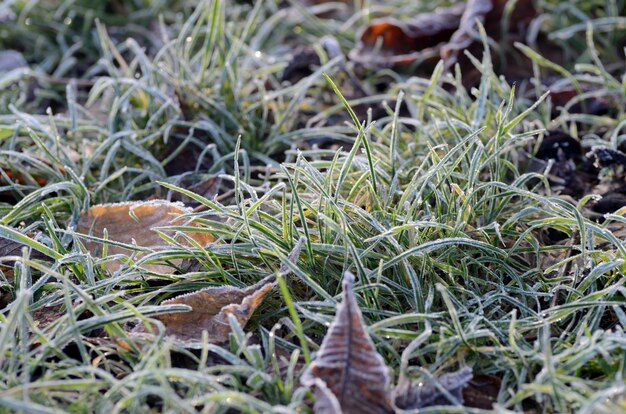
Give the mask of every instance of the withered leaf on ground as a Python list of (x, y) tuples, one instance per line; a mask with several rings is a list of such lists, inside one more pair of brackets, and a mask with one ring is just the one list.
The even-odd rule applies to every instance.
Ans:
[[(353, 290), (354, 276), (346, 272), (343, 283), (343, 296), (334, 320), (325, 337), (315, 360), (303, 375), (302, 382), (305, 386), (315, 388), (316, 401), (314, 409), (316, 413), (329, 412), (327, 407), (337, 407), (331, 396), (335, 397), (343, 413), (365, 413), (394, 413), (390, 391), (388, 369), (375, 347), (365, 328), (360, 310), (357, 304)], [(319, 385), (319, 381), (323, 381), (330, 393), (324, 387)]]
[[(419, 14), (414, 18), (404, 22), (389, 18), (377, 19), (360, 31), (356, 48), (350, 51), (349, 58), (364, 65), (375, 66), (405, 65), (442, 58), (448, 68), (455, 63), (460, 53), (474, 43), (478, 33), (476, 22), (484, 23), (488, 35), (496, 39), (501, 38), (501, 26), (508, 0), (468, 0), (466, 3), (444, 8), (439, 8), (432, 12)], [(514, 4), (509, 27), (510, 34), (518, 34), (537, 14), (531, 0), (519, 0)]]
[[(130, 245), (134, 243), (138, 246), (156, 250), (162, 249), (168, 245), (155, 229), (170, 226), (183, 226), (196, 227), (196, 224), (183, 216), (192, 212), (181, 203), (173, 203), (162, 200), (154, 200), (145, 202), (129, 202), (94, 206), (80, 216), (76, 231), (79, 233), (103, 238), (106, 228), (108, 240)], [(187, 232), (186, 235), (202, 246), (215, 240), (209, 233), (197, 231), (199, 232)], [(92, 255), (97, 256), (101, 255), (103, 250), (102, 242), (87, 240), (85, 245)], [(108, 243), (107, 250), (108, 255), (131, 255), (131, 250)], [(171, 273), (174, 269), (170, 266), (163, 264), (150, 264), (143, 266), (149, 270), (164, 273)], [(120, 261), (109, 261), (106, 268), (110, 271), (116, 271), (120, 266)], [(178, 240), (183, 244), (187, 244), (183, 237)], [(171, 261), (179, 266), (181, 260)], [(146, 253), (141, 253), (136, 256), (141, 257)], [(164, 231), (169, 234), (174, 232)]]
[[(209, 343), (223, 343), (227, 341), (231, 329), (228, 319), (228, 315), (233, 315), (239, 323), (243, 327), (267, 294), (276, 284), (274, 276), (272, 275), (245, 289), (229, 286), (212, 287), (164, 301), (161, 305), (171, 305), (178, 304), (187, 305), (192, 309), (188, 312), (163, 314), (153, 317), (162, 322), (165, 328), (165, 335), (171, 336), (175, 343), (183, 347), (192, 348), (201, 347), (203, 331), (207, 331)], [(143, 324), (139, 324), (132, 330), (131, 335), (142, 337), (149, 336), (149, 329)], [(151, 329), (158, 329), (154, 325)]]
[[(232, 286), (211, 287), (176, 297), (162, 302), (162, 306), (175, 305), (186, 305), (191, 308), (188, 312), (176, 313), (166, 313), (153, 317), (162, 323), (165, 329), (164, 334), (170, 336), (176, 344), (186, 348), (198, 348), (202, 346), (203, 331), (207, 331), (209, 343), (221, 344), (228, 340), (231, 329), (229, 321), (229, 315), (233, 316), (243, 328), (269, 291), (276, 285), (276, 277), (272, 274), (253, 285), (243, 289)], [(294, 263), (298, 261), (305, 238), (301, 237), (295, 244), (292, 250), (283, 262), (277, 273), (284, 277), (291, 272), (288, 262)], [(151, 329), (157, 329), (156, 325), (149, 329), (144, 324), (140, 324), (131, 330), (130, 335), (143, 338), (151, 337)]]
[(463, 390), (472, 378), (472, 369), (465, 367), (456, 372), (447, 374), (431, 381), (412, 382), (407, 380), (405, 384), (399, 384), (392, 393), (387, 367), (366, 331), (361, 312), (357, 304), (353, 290), (354, 276), (347, 272), (344, 277), (342, 302), (338, 307), (334, 320), (324, 338), (316, 359), (303, 374), (301, 380), (302, 384), (312, 389), (315, 395), (314, 413), (319, 414), (365, 414), (394, 413), (398, 409), (417, 409), (435, 405), (449, 405), (463, 402)]
[[(27, 186), (22, 189), (29, 187), (42, 187), (46, 185), (56, 176), (57, 180), (60, 174), (65, 174), (65, 168), (59, 164), (53, 165), (46, 160), (33, 157), (26, 161), (13, 164), (7, 164), (0, 162), (0, 201), (5, 201), (13, 204), (20, 201), (24, 195), (17, 191), (15, 187)], [(8, 156), (0, 161), (8, 161)]]
[(437, 9), (433, 12), (420, 14), (413, 19), (405, 22), (390, 18), (376, 20), (362, 30), (357, 37), (359, 40), (356, 48), (351, 51), (349, 55), (351, 60), (368, 65), (382, 66), (395, 65), (405, 65), (416, 61), (428, 59), (439, 56), (441, 47), (452, 35), (458, 27), (466, 5), (462, 4), (451, 7)]

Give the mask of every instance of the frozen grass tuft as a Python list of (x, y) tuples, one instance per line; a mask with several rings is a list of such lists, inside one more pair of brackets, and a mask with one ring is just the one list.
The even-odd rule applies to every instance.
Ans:
[[(6, 6), (20, 17), (14, 26), (2, 29), (2, 47), (22, 36), (35, 36), (37, 48), (24, 52), (32, 67), (0, 76), (0, 85), (11, 85), (0, 93), (0, 194), (0, 236), (25, 243), (21, 255), (0, 258), (0, 406), (10, 412), (291, 412), (310, 411), (310, 396), (298, 378), (314, 354), (334, 313), (344, 271), (355, 273), (358, 301), (376, 345), (396, 375), (422, 376), (424, 369), (435, 376), (467, 364), (476, 372), (502, 378), (497, 407), (514, 411), (569, 412), (622, 412), (626, 407), (624, 383), (626, 326), (624, 278), (626, 247), (614, 228), (624, 224), (623, 211), (594, 222), (584, 216), (585, 198), (576, 205), (550, 191), (545, 176), (527, 171), (525, 156), (546, 129), (569, 131), (589, 147), (599, 143), (616, 148), (623, 143), (624, 79), (614, 68), (624, 57), (614, 53), (614, 39), (623, 39), (623, 13), (613, 1), (593, 8), (581, 1), (543, 3), (554, 39), (579, 60), (569, 67), (558, 67), (529, 44), (516, 48), (534, 66), (534, 78), (515, 87), (494, 73), (490, 59), (473, 59), (482, 76), (477, 87), (467, 91), (459, 74), (444, 74), (439, 65), (429, 79), (397, 73), (389, 90), (370, 99), (387, 113), (376, 121), (355, 109), (361, 101), (342, 96), (347, 84), (341, 58), (321, 59), (320, 69), (291, 86), (279, 81), (290, 56), (289, 41), (311, 42), (321, 53), (320, 36), (331, 33), (348, 49), (370, 2), (357, 2), (357, 16), (349, 26), (315, 17), (296, 1), (280, 9), (276, 2), (113, 2), (103, 9), (76, 2), (29, 2), (30, 8)], [(164, 275), (150, 273), (133, 261), (111, 275), (104, 270), (104, 258), (90, 256), (74, 229), (80, 214), (94, 204), (161, 197), (183, 194), (201, 206), (195, 214), (217, 242), (203, 249), (174, 245), (143, 260), (193, 259), (201, 263), (194, 272)], [(144, 345), (125, 333), (125, 323), (160, 312), (157, 303), (180, 293), (223, 284), (246, 286), (278, 271), (282, 264), (291, 270), (243, 330), (235, 324), (229, 345), (206, 344), (198, 353), (178, 348), (164, 336)], [(562, 75), (561, 82), (594, 97), (610, 97), (620, 103), (612, 116), (571, 113), (567, 107), (556, 108), (540, 80), (550, 69)], [(202, 197), (190, 191), (181, 183), (220, 175), (220, 197)], [(408, 15), (419, 11), (399, 0), (386, 6), (370, 5), (377, 14), (393, 9)], [(301, 237), (306, 238), (297, 264), (284, 261)], [(63, 6), (50, 20), (45, 8), (52, 4)], [(400, 356), (408, 346), (414, 349), (408, 366)], [(54, 49), (46, 61), (37, 52), (46, 46)], [(563, 241), (550, 241), (548, 232), (565, 233)], [(324, 139), (343, 145), (328, 148), (317, 144)], [(42, 327), (41, 314), (58, 315)]]

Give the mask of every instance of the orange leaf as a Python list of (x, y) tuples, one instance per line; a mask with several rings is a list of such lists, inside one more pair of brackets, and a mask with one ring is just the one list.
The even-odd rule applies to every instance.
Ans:
[[(181, 203), (173, 203), (163, 200), (154, 200), (146, 202), (129, 202), (94, 206), (80, 216), (76, 231), (82, 234), (89, 234), (103, 239), (106, 228), (108, 240), (130, 245), (134, 244), (153, 250), (157, 250), (167, 247), (168, 243), (161, 237), (155, 229), (161, 227), (183, 225), (197, 227), (197, 225), (182, 216), (192, 212)], [(187, 236), (203, 246), (215, 240), (212, 236), (204, 232), (187, 232)], [(93, 256), (101, 255), (103, 242), (89, 240), (84, 244)], [(108, 244), (108, 255), (129, 255), (132, 250), (119, 246)], [(143, 267), (149, 270), (164, 273), (171, 273), (174, 269), (170, 266), (163, 264), (150, 264)], [(120, 261), (109, 261), (106, 268), (110, 271), (116, 271), (120, 266)], [(180, 264), (182, 260), (178, 259), (171, 261), (176, 264)], [(140, 253), (135, 257), (143, 257), (147, 253)], [(181, 243), (187, 243), (181, 237)], [(163, 231), (167, 234), (173, 232)]]
[[(508, 0), (468, 0), (466, 3), (444, 8), (440, 8), (428, 13), (422, 13), (407, 21), (401, 21), (391, 18), (377, 19), (360, 31), (356, 48), (349, 53), (351, 60), (367, 65), (379, 66), (406, 65), (443, 58), (447, 68), (455, 63), (460, 53), (471, 46), (477, 37), (477, 21), (484, 23), (488, 35), (496, 39), (501, 38), (501, 26)], [(520, 33), (537, 14), (531, 0), (517, 0), (513, 6), (509, 28), (510, 33)]]

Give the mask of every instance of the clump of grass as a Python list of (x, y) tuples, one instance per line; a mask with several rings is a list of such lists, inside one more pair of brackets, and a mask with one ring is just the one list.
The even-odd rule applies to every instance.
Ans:
[[(307, 392), (297, 380), (333, 315), (344, 270), (356, 273), (359, 304), (381, 354), (398, 375), (420, 376), (420, 368), (438, 374), (467, 363), (478, 374), (494, 374), (503, 380), (496, 403), (510, 410), (613, 412), (623, 410), (624, 304), (624, 244), (611, 230), (612, 224), (625, 222), (620, 214), (609, 215), (603, 223), (592, 222), (583, 215), (584, 200), (576, 205), (550, 193), (544, 176), (526, 172), (521, 150), (530, 148), (545, 128), (588, 132), (582, 143), (620, 144), (622, 108), (612, 117), (571, 114), (564, 107), (553, 120), (551, 104), (539, 80), (547, 69), (559, 71), (574, 88), (585, 83), (602, 86), (593, 93), (625, 100), (621, 80), (601, 59), (611, 59), (602, 33), (592, 24), (582, 39), (587, 53), (575, 67), (557, 67), (525, 46), (519, 46), (536, 67), (535, 88), (522, 93), (494, 73), (489, 55), (473, 61), (482, 74), (479, 86), (467, 92), (459, 74), (444, 74), (439, 65), (429, 79), (397, 75), (397, 82), (377, 101), (398, 101), (377, 121), (357, 116), (337, 81), (339, 59), (322, 62), (322, 68), (296, 85), (282, 86), (278, 76), (286, 63), (285, 42), (296, 25), (306, 38), (339, 31), (336, 22), (304, 18), (299, 5), (280, 9), (273, 3), (224, 7), (222, 2), (203, 1), (163, 35), (163, 46), (153, 54), (132, 38), (119, 43), (104, 18), (97, 27), (98, 63), (106, 75), (96, 79), (87, 96), (74, 82), (67, 84), (65, 112), (42, 115), (15, 104), (0, 119), (0, 168), (3, 187), (13, 197), (0, 204), (0, 236), (15, 239), (28, 231), (35, 234), (20, 257), (0, 258), (11, 263), (11, 273), (2, 269), (0, 290), (9, 303), (0, 314), (0, 405), (11, 411), (212, 412), (293, 412), (307, 410)], [(152, 274), (133, 261), (113, 274), (105, 273), (102, 258), (90, 256), (73, 228), (80, 213), (93, 204), (166, 195), (170, 191), (182, 192), (204, 207), (196, 216), (218, 241), (202, 249), (174, 245), (141, 259), (145, 262), (184, 257), (200, 261), (200, 271), (170, 275)], [(287, 264), (292, 272), (267, 300), (244, 330), (234, 323), (231, 342), (225, 346), (206, 344), (198, 353), (177, 348), (164, 336), (144, 345), (125, 334), (124, 324), (140, 315), (148, 317), (161, 311), (153, 305), (178, 293), (221, 284), (247, 285), (277, 271), (301, 236), (306, 240), (298, 263)], [(203, 155), (190, 167), (195, 173), (220, 174), (230, 197), (207, 199), (177, 185), (181, 177), (166, 170), (179, 154), (170, 152), (172, 141), (177, 152), (193, 146)], [(322, 115), (344, 114), (349, 124), (306, 128), (298, 122), (303, 105), (319, 101), (331, 103), (319, 108)], [(307, 142), (312, 137), (330, 137), (345, 144), (342, 149), (321, 149)], [(552, 228), (568, 235), (564, 242), (547, 242), (544, 234)], [(61, 311), (55, 321), (42, 327), (37, 312)], [(402, 350), (412, 348), (409, 367), (402, 364)], [(406, 105), (411, 116), (400, 116), (400, 101)], [(30, 258), (33, 250), (42, 252), (48, 259)]]

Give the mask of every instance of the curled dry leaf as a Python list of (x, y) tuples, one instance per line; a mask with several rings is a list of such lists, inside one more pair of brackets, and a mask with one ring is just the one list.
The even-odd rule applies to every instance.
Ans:
[[(409, 410), (418, 409), (438, 405), (449, 405), (463, 402), (463, 390), (473, 377), (471, 368), (465, 367), (458, 371), (442, 375), (441, 377), (433, 381), (423, 381), (415, 382), (405, 385), (399, 385), (396, 389), (396, 398), (395, 402), (397, 407), (402, 409)], [(443, 389), (458, 401), (452, 401), (441, 391)], [(434, 382), (438, 382), (438, 387)]]
[[(350, 52), (349, 56), (353, 61), (372, 66), (406, 65), (416, 62), (428, 61), (434, 58), (442, 58), (448, 68), (455, 63), (460, 52), (470, 46), (476, 38), (477, 32), (476, 21), (484, 23), (488, 35), (498, 40), (501, 36), (501, 25), (508, 0), (468, 0), (466, 4), (437, 9), (432, 12), (419, 14), (415, 18), (404, 22), (389, 18), (374, 20), (370, 25), (363, 28), (358, 36), (359, 40), (355, 49)], [(517, 34), (537, 15), (531, 0), (518, 0), (513, 5), (509, 28), (509, 33)]]
[(359, 36), (357, 47), (350, 52), (349, 56), (351, 60), (361, 63), (379, 66), (396, 65), (405, 65), (416, 61), (429, 59), (439, 56), (441, 46), (450, 38), (458, 27), (466, 5), (462, 4), (456, 6), (437, 9), (433, 12), (420, 14), (410, 21), (403, 22), (395, 19), (380, 19), (376, 20), (362, 30)]
[[(249, 287), (242, 289), (231, 286), (212, 287), (164, 301), (161, 305), (183, 304), (191, 308), (189, 312), (163, 314), (153, 317), (162, 322), (165, 328), (165, 334), (173, 338), (175, 343), (186, 348), (197, 348), (202, 346), (202, 339), (203, 331), (207, 331), (209, 343), (225, 343), (231, 330), (227, 315), (233, 315), (241, 326), (245, 325), (268, 292), (276, 285), (275, 279), (272, 275)], [(132, 330), (131, 335), (142, 337), (151, 336), (145, 325), (139, 324)]]
[[(302, 384), (315, 389), (316, 400), (314, 410), (317, 413), (338, 412), (330, 410), (338, 406), (332, 398), (334, 396), (343, 413), (377, 414), (394, 412), (389, 385), (388, 369), (375, 347), (365, 328), (360, 310), (357, 304), (353, 290), (354, 276), (346, 272), (343, 283), (343, 297), (336, 314), (335, 318), (324, 339), (316, 359), (302, 376)], [(320, 386), (320, 380), (325, 386)]]
[[(174, 342), (183, 347), (190, 348), (198, 348), (202, 346), (203, 331), (207, 331), (209, 342), (218, 344), (226, 342), (231, 331), (229, 320), (229, 315), (233, 316), (243, 328), (268, 292), (277, 284), (274, 274), (270, 275), (253, 285), (243, 289), (231, 286), (212, 287), (173, 298), (160, 303), (164, 306), (182, 304), (191, 308), (188, 312), (176, 313), (168, 313), (153, 317), (162, 323), (165, 329), (165, 334), (173, 338)], [(297, 242), (285, 260), (294, 264), (298, 261), (305, 238), (301, 237)], [(149, 329), (144, 325), (140, 323), (129, 334), (138, 337), (150, 337)], [(288, 263), (284, 263), (278, 271), (283, 277), (290, 273)]]
[[(167, 246), (167, 242), (160, 236), (156, 229), (161, 227), (174, 226), (197, 226), (194, 222), (183, 216), (192, 212), (181, 203), (174, 203), (162, 200), (154, 200), (146, 202), (129, 202), (113, 204), (98, 205), (91, 208), (79, 218), (76, 232), (103, 238), (105, 229), (107, 233), (107, 239), (116, 242), (143, 247), (153, 250), (158, 250)], [(212, 236), (204, 232), (189, 232), (185, 234), (202, 246), (215, 240)], [(97, 256), (102, 254), (103, 246), (102, 242), (87, 240), (85, 245), (92, 255)], [(131, 250), (117, 245), (107, 244), (108, 255), (131, 255)], [(158, 264), (150, 264), (143, 266), (149, 270), (164, 273), (170, 273), (174, 270), (171, 266)], [(116, 271), (120, 266), (120, 261), (107, 261), (107, 270)], [(174, 264), (179, 265), (183, 260), (172, 260)], [(181, 237), (179, 242), (186, 244), (185, 240)], [(146, 253), (140, 253), (136, 257), (142, 257)], [(174, 232), (163, 231), (173, 234)]]

